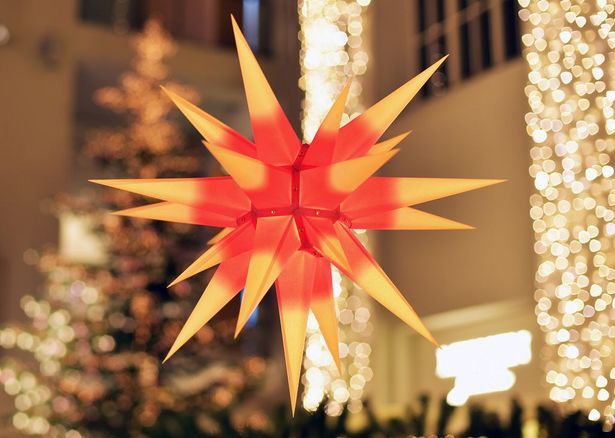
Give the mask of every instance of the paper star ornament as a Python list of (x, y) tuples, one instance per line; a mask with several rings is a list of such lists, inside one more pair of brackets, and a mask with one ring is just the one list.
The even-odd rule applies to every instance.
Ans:
[(332, 287), (331, 264), (337, 268), (395, 315), (435, 345), (435, 340), (408, 302), (354, 234), (353, 229), (433, 230), (438, 229), (467, 229), (472, 227), (412, 208), (416, 204), (491, 185), (500, 180), (373, 177), (374, 173), (399, 151), (394, 147), (405, 138), (406, 134), (375, 144), (379, 138), (445, 59), (440, 60), (340, 129), (340, 124), (350, 83), (343, 90), (324, 119), (311, 144), (302, 144), (290, 124), (239, 28), (233, 19), (233, 27), (254, 137), (251, 141), (184, 99), (166, 90), (167, 94), (205, 139), (204, 144), (230, 175), (224, 177), (173, 179), (97, 180), (93, 182), (164, 201), (115, 213), (119, 215), (224, 228), (204, 253), (170, 284), (175, 284), (212, 267), (219, 266), (167, 355), (166, 361), (206, 323), (243, 289), (236, 331), (237, 336), (266, 293), (275, 282), (292, 408), (294, 412), (300, 378), (308, 311), (314, 313), (329, 350), (339, 368), (337, 320)]

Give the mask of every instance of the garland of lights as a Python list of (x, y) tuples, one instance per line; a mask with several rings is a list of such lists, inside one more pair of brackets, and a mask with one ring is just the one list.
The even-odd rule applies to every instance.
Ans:
[[(301, 0), (299, 4), (299, 12), (302, 74), (299, 85), (305, 92), (302, 126), (306, 141), (311, 141), (324, 117), (349, 78), (353, 78), (342, 123), (344, 124), (361, 112), (360, 96), (362, 91), (361, 84), (357, 78), (366, 72), (368, 56), (363, 47), (362, 31), (364, 26), (362, 14), (371, 0)], [(334, 293), (341, 326), (340, 341), (340, 357), (345, 361), (347, 368), (347, 381), (340, 376), (329, 353), (314, 316), (310, 314), (306, 343), (303, 407), (312, 412), (327, 397), (326, 413), (333, 416), (340, 414), (345, 403), (351, 412), (358, 412), (362, 407), (362, 398), (365, 385), (372, 377), (372, 371), (369, 365), (371, 348), (366, 339), (371, 331), (370, 311), (363, 299), (362, 293), (349, 280), (344, 280), (335, 269), (333, 275)], [(364, 244), (367, 239), (366, 233), (360, 233), (358, 237)]]
[(525, 90), (530, 108), (526, 116), (527, 130), (533, 141), (530, 171), (536, 190), (530, 199), (537, 258), (536, 282), (537, 320), (545, 335), (546, 380), (551, 385), (550, 398), (559, 402), (570, 402), (575, 406), (589, 409), (589, 419), (595, 421), (603, 418), (608, 429), (615, 422), (615, 323), (614, 281), (615, 189), (612, 160), (615, 149), (614, 89), (615, 61), (614, 2), (607, 0), (588, 1), (578, 0), (518, 0), (522, 8), (519, 15), (527, 25), (522, 40), (525, 47), (524, 53), (530, 70)]

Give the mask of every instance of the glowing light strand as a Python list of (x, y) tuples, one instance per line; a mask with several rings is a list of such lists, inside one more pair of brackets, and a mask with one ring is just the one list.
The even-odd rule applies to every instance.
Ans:
[(527, 130), (533, 141), (530, 171), (536, 190), (530, 199), (537, 258), (536, 282), (537, 320), (545, 335), (546, 380), (551, 385), (550, 396), (553, 400), (588, 409), (590, 421), (604, 420), (607, 428), (611, 428), (615, 420), (615, 317), (614, 220), (615, 191), (613, 163), (615, 122), (613, 117), (615, 65), (614, 2), (606, 0), (591, 1), (573, 0), (550, 1), (518, 0), (522, 8), (519, 15), (526, 25), (522, 40), (529, 71), (526, 92), (530, 108), (526, 116)]
[[(301, 0), (299, 6), (302, 75), (300, 81), (300, 86), (305, 92), (302, 120), (304, 141), (310, 141), (325, 115), (348, 80), (353, 78), (342, 123), (346, 123), (361, 112), (360, 96), (362, 91), (360, 76), (366, 72), (368, 56), (364, 48), (362, 33), (364, 27), (363, 12), (371, 0)], [(340, 376), (328, 351), (314, 316), (310, 314), (306, 343), (303, 407), (308, 410), (314, 410), (326, 399), (326, 413), (333, 416), (341, 414), (344, 403), (352, 413), (361, 410), (364, 387), (372, 377), (372, 371), (369, 365), (371, 347), (366, 341), (371, 331), (370, 310), (364, 301), (362, 292), (335, 270), (333, 274), (334, 291), (340, 324), (340, 355), (346, 367), (346, 379)], [(364, 244), (367, 239), (366, 233), (360, 233), (358, 237)]]

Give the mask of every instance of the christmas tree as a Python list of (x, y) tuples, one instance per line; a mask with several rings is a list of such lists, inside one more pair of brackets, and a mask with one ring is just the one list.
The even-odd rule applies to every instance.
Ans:
[[(133, 207), (144, 203), (136, 196), (112, 190), (86, 188), (82, 193), (58, 196), (55, 210), (61, 220), (86, 230), (69, 242), (78, 251), (30, 251), (26, 257), (47, 276), (44, 291), (41, 297), (24, 296), (21, 305), (29, 321), (25, 326), (9, 325), (0, 330), (0, 345), (10, 351), (0, 368), (0, 382), (8, 394), (14, 397), (15, 411), (11, 418), (12, 426), (27, 434), (76, 438), (82, 436), (118, 437), (129, 436), (217, 436), (227, 429), (258, 429), (266, 424), (258, 410), (251, 409), (251, 415), (237, 419), (229, 414), (246, 399), (265, 367), (263, 358), (232, 353), (234, 322), (222, 317), (203, 329), (172, 364), (161, 366), (161, 359), (165, 356), (202, 289), (202, 279), (197, 283), (184, 282), (168, 290), (166, 286), (177, 274), (176, 264), (181, 265), (208, 235), (191, 225), (156, 222), (109, 215), (107, 211)], [(198, 99), (194, 90), (169, 80), (165, 60), (175, 52), (175, 45), (158, 23), (152, 20), (134, 40), (135, 56), (132, 70), (122, 76), (119, 86), (97, 90), (94, 101), (117, 114), (127, 123), (123, 127), (96, 129), (88, 134), (83, 150), (85, 158), (96, 165), (98, 176), (123, 178), (188, 177), (204, 171), (192, 156), (180, 126), (168, 116), (173, 104), (161, 91), (160, 85), (192, 101)]]

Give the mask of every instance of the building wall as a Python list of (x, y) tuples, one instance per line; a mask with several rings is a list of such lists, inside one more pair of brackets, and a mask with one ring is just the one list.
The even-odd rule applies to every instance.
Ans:
[[(512, 369), (518, 379), (510, 391), (473, 397), (470, 402), (488, 403), (489, 408), (508, 412), (511, 395), (518, 395), (528, 405), (548, 399), (539, 354), (543, 339), (534, 317), (532, 228), (528, 212), (531, 181), (528, 175), (530, 140), (525, 131), (524, 116), (528, 108), (524, 93), (527, 71), (523, 61), (505, 50), (515, 39), (504, 32), (504, 1), (483, 2), (490, 10), (492, 64), (488, 69), (474, 68), (469, 78), (462, 77), (460, 70), (463, 53), (459, 36), (461, 22), (476, 12), (458, 13), (458, 1), (444, 1), (444, 20), (421, 32), (417, 24), (420, 12), (418, 0), (409, 0), (399, 4), (392, 2), (372, 2), (370, 8), (371, 28), (381, 30), (372, 33), (366, 104), (373, 103), (398, 87), (420, 71), (420, 44), (435, 35), (443, 35), (446, 41), (445, 53), (450, 55), (445, 64), (447, 88), (436, 89), (431, 85), (432, 97), (425, 99), (419, 94), (383, 137), (388, 138), (409, 130), (413, 131), (401, 144), (401, 152), (379, 173), (389, 176), (484, 178), (508, 179), (506, 183), (425, 204), (417, 208), (475, 226), (475, 231), (382, 231), (371, 233), (381, 265), (442, 344), (518, 330), (528, 330), (533, 334), (531, 363)], [(408, 404), (414, 402), (421, 393), (432, 394), (434, 407), (453, 386), (453, 379), (440, 379), (435, 375), (436, 349), (374, 302), (374, 331), (372, 340), (374, 379), (370, 385), (373, 406), (380, 406), (381, 415), (403, 414)], [(481, 54), (485, 47), (471, 47), (471, 52)], [(437, 2), (423, 2), (432, 10)], [(465, 416), (459, 413), (454, 423)]]
[(420, 314), (425, 315), (491, 302), (532, 296), (532, 232), (527, 208), (531, 180), (527, 177), (529, 143), (524, 126), (525, 103), (523, 92), (525, 68), (520, 60), (497, 68), (453, 89), (444, 97), (411, 103), (409, 112), (401, 116), (386, 135), (391, 136), (412, 129), (412, 134), (401, 144), (401, 152), (382, 170), (384, 175), (428, 177), (493, 178), (508, 179), (505, 183), (421, 205), (421, 209), (475, 226), (476, 230), (458, 231), (395, 231), (378, 233), (381, 261), (395, 282), (411, 301)]
[(63, 188), (70, 175), (68, 166), (72, 141), (73, 59), (71, 38), (74, 27), (74, 0), (59, 0), (52, 2), (0, 0), (0, 23), (6, 26), (12, 34), (9, 43), (0, 47), (0, 146), (3, 155), (0, 161), (0, 210), (2, 214), (2, 225), (0, 229), (0, 288), (2, 295), (0, 319), (15, 314), (20, 295), (31, 292), (40, 281), (33, 267), (24, 265), (23, 252), (30, 248), (38, 248), (47, 243), (54, 243), (57, 232), (57, 223), (52, 217), (42, 212), (42, 203)]
[[(533, 309), (532, 231), (527, 208), (531, 188), (528, 173), (529, 141), (525, 131), (524, 118), (526, 102), (523, 93), (526, 71), (522, 60), (501, 65), (449, 90), (446, 95), (426, 100), (416, 99), (388, 132), (387, 138), (411, 129), (413, 133), (401, 144), (401, 151), (380, 173), (389, 176), (504, 178), (506, 183), (422, 205), (421, 209), (475, 226), (475, 231), (400, 231), (376, 232), (379, 259), (385, 270), (425, 321), (441, 344), (524, 329), (533, 333), (533, 357), (531, 363), (514, 369), (518, 381), (509, 392), (477, 396), (470, 401), (489, 402), (489, 408), (507, 411), (511, 395), (518, 395), (529, 405), (547, 398), (539, 356), (542, 338), (536, 324)], [(453, 379), (439, 379), (435, 374), (435, 348), (378, 306), (376, 313), (373, 347), (374, 380), (371, 386), (374, 405), (382, 406), (384, 415), (393, 413), (414, 400), (424, 391), (438, 399), (453, 387)]]

